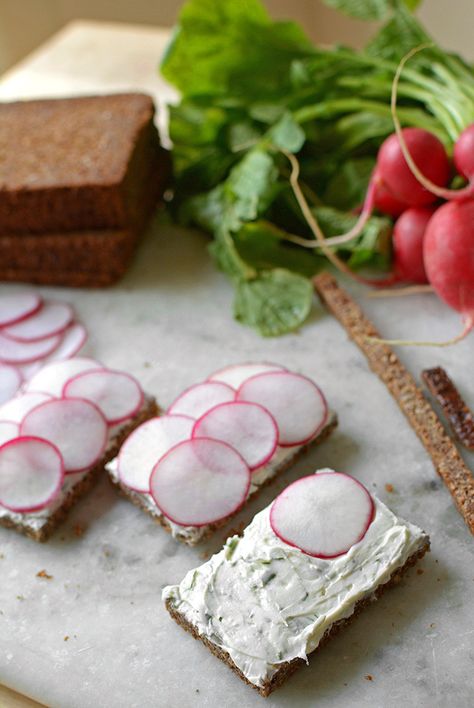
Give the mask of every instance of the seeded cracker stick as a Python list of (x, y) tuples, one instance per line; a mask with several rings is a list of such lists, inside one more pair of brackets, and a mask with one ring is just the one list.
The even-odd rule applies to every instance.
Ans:
[(470, 530), (474, 535), (474, 477), (461, 458), (454, 444), (445, 431), (434, 410), (399, 359), (388, 345), (372, 341), (369, 337), (381, 337), (375, 327), (345, 290), (339, 286), (335, 278), (327, 272), (322, 272), (313, 279), (313, 284), (321, 299), (346, 330), (348, 334), (365, 355), (371, 368), (385, 384), (421, 441), (432, 460), (435, 467), (451, 494), (458, 509)]
[(429, 390), (441, 407), (445, 416), (449, 422), (454, 435), (460, 443), (464, 445), (467, 449), (474, 450), (474, 418), (473, 414), (468, 407), (451, 379), (445, 370), (441, 367), (430, 368), (423, 370), (422, 375), (423, 379)]

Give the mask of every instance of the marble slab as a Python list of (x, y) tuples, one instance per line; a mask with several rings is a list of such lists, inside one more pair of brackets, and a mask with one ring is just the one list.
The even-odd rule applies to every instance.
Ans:
[[(432, 537), (432, 553), (404, 581), (357, 619), (264, 704), (280, 708), (392, 708), (403, 705), (421, 708), (466, 708), (472, 705), (474, 645), (474, 581), (473, 540), (426, 454), (383, 384), (369, 371), (365, 360), (336, 321), (316, 303), (310, 319), (300, 332), (277, 339), (264, 339), (231, 319), (232, 287), (210, 262), (205, 235), (173, 227), (160, 215), (151, 227), (132, 268), (120, 285), (106, 290), (40, 289), (43, 294), (71, 301), (91, 332), (90, 350), (108, 365), (130, 370), (165, 407), (181, 389), (226, 364), (248, 360), (270, 359), (317, 379), (340, 418), (340, 430), (246, 508), (232, 524), (247, 523), (288, 481), (325, 465), (354, 474), (396, 512), (424, 528)], [(203, 548), (182, 547), (136, 508), (119, 498), (104, 479), (74, 511), (70, 518), (47, 545), (40, 545), (0, 528), (0, 682), (53, 708), (234, 708), (263, 705), (263, 699), (246, 686), (202, 646), (174, 624), (161, 606), (161, 587), (178, 580), (206, 554), (218, 549), (230, 529), (223, 529)], [(459, 319), (430, 295), (393, 300), (368, 300), (361, 289), (350, 286), (385, 336), (443, 339), (459, 331)], [(474, 342), (473, 336), (452, 349), (405, 349), (400, 354), (418, 380), (422, 367), (444, 365), (474, 406), (473, 368)], [(4, 91), (14, 94), (14, 77), (10, 76)], [(0, 293), (18, 288), (1, 284)], [(51, 578), (37, 577), (43, 569)], [(465, 455), (472, 468), (474, 455)], [(43, 73), (43, 92), (49, 87)]]

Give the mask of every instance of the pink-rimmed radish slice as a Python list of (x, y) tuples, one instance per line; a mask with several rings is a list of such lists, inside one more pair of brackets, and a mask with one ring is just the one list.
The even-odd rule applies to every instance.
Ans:
[(220, 441), (206, 438), (186, 440), (177, 445), (162, 457), (153, 470), (150, 481), (150, 492), (156, 504), (167, 518), (178, 525), (199, 527), (218, 521), (236, 512), (246, 499), (248, 494), (251, 473), (243, 458), (232, 447)]
[(3, 328), (2, 334), (17, 341), (24, 342), (38, 341), (59, 333), (63, 332), (73, 319), (74, 315), (73, 311), (70, 305), (59, 302), (45, 302), (41, 308), (35, 313), (29, 317), (17, 323)]
[(268, 363), (247, 363), (243, 364), (232, 365), (213, 373), (208, 379), (210, 381), (218, 381), (227, 384), (236, 390), (241, 386), (243, 382), (252, 377), (264, 373), (268, 373), (276, 371), (286, 371), (285, 367), (279, 365)]
[(206, 382), (194, 385), (184, 391), (171, 405), (168, 410), (168, 414), (176, 414), (185, 415), (197, 419), (209, 410), (217, 405), (235, 400), (236, 391), (225, 383), (208, 381)]
[(0, 407), (0, 419), (20, 424), (24, 418), (28, 413), (39, 405), (49, 400), (52, 400), (52, 396), (48, 394), (40, 392), (26, 392), (16, 396)]
[(4, 365), (0, 364), (0, 405), (9, 400), (16, 394), (20, 387), (23, 379), (22, 375), (18, 369), (10, 365)]
[(26, 364), (22, 364), (16, 365), (16, 367), (20, 373), (22, 377), (23, 382), (26, 382), (41, 369), (42, 369), (45, 364), (43, 360), (38, 360), (40, 361), (33, 362)]
[(39, 437), (47, 440), (55, 445), (63, 456), (65, 473), (68, 474), (89, 469), (100, 459), (106, 447), (108, 438), (108, 428), (106, 420), (99, 409), (91, 402), (81, 399), (54, 399), (41, 404), (27, 414), (21, 423), (20, 430), (21, 435)]
[(270, 512), (270, 524), (275, 534), (286, 543), (299, 549), (309, 555), (321, 558), (335, 558), (345, 553), (365, 536), (374, 516), (374, 504), (372, 498), (363, 485), (353, 478), (345, 474), (336, 472), (322, 472), (299, 479), (290, 485), (274, 500)]
[(46, 507), (56, 496), (62, 486), (64, 478), (64, 469), (62, 457), (58, 449), (48, 441), (33, 437), (18, 437), (0, 446), (0, 505), (18, 513), (34, 512)]
[(36, 292), (24, 291), (26, 292), (7, 293), (0, 295), (0, 327), (8, 326), (24, 319), (35, 313), (40, 307), (42, 303), (41, 297)]
[(149, 493), (151, 472), (159, 460), (173, 447), (179, 443), (191, 438), (193, 426), (195, 421), (190, 417), (179, 415), (164, 415), (147, 421), (135, 429), (122, 446), (118, 456), (118, 472), (120, 481), (128, 487), (138, 492)]
[(272, 415), (264, 408), (258, 404), (234, 401), (229, 403), (220, 404), (209, 411), (196, 422), (193, 431), (193, 438), (211, 438), (225, 442), (238, 451), (252, 471), (259, 468), (265, 464), (273, 455), (277, 447), (279, 434), (277, 425)]
[(74, 322), (65, 329), (62, 334), (62, 338), (59, 345), (49, 357), (48, 355), (48, 362), (69, 359), (76, 356), (85, 344), (88, 337), (87, 331), (82, 324)]
[(36, 361), (44, 358), (53, 352), (58, 346), (61, 340), (61, 335), (56, 335), (34, 342), (20, 342), (9, 338), (5, 336), (0, 331), (0, 361), (11, 364), (23, 364)]
[(244, 382), (237, 393), (237, 400), (252, 402), (260, 404), (272, 414), (277, 424), (279, 431), (279, 445), (286, 447), (303, 444), (312, 439), (322, 428), (327, 420), (328, 413), (326, 401), (322, 393), (315, 383), (305, 376), (287, 371), (260, 374), (253, 377)]
[(5, 420), (0, 420), (0, 446), (9, 441), (19, 436), (19, 424), (11, 421)]
[(66, 383), (63, 390), (63, 397), (68, 398), (83, 398), (93, 402), (102, 412), (109, 425), (117, 424), (129, 419), (137, 413), (143, 404), (144, 394), (137, 380), (128, 373), (105, 369), (97, 369), (80, 373)]
[(100, 363), (91, 358), (83, 357), (78, 357), (65, 360), (52, 362), (48, 363), (35, 374), (31, 378), (24, 387), (25, 391), (29, 392), (33, 391), (47, 393), (53, 396), (61, 397), (64, 387), (68, 381), (77, 375), (83, 372), (102, 368)]

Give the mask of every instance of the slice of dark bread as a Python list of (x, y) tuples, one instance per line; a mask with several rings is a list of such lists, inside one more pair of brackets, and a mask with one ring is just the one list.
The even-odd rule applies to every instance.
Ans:
[(63, 522), (71, 508), (75, 505), (78, 500), (88, 492), (103, 473), (106, 463), (115, 457), (124, 441), (137, 426), (160, 413), (155, 398), (147, 397), (143, 407), (135, 417), (121, 427), (111, 441), (102, 459), (81, 478), (65, 495), (60, 505), (45, 518), (45, 523), (38, 528), (33, 528), (26, 522), (28, 514), (21, 515), (25, 521), (16, 518), (20, 515), (13, 514), (9, 516), (0, 516), (0, 526), (13, 529), (36, 541), (41, 542), (47, 541), (59, 525)]

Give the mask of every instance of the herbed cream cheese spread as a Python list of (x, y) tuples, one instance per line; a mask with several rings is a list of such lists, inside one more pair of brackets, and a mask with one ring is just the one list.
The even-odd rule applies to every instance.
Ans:
[(421, 529), (397, 517), (378, 499), (374, 498), (375, 516), (363, 539), (342, 556), (329, 560), (312, 557), (282, 541), (272, 530), (269, 519), (270, 506), (257, 514), (242, 536), (230, 537), (221, 551), (199, 567), (188, 572), (180, 584), (166, 587), (163, 591), (163, 600), (168, 602), (192, 624), (199, 633), (228, 653), (233, 661), (249, 681), (260, 687), (269, 681), (282, 663), (299, 657), (303, 659), (317, 647), (327, 629), (335, 622), (351, 615), (357, 602), (372, 595), (378, 586), (388, 581), (394, 571), (403, 566), (408, 558), (427, 543), (427, 537)]

